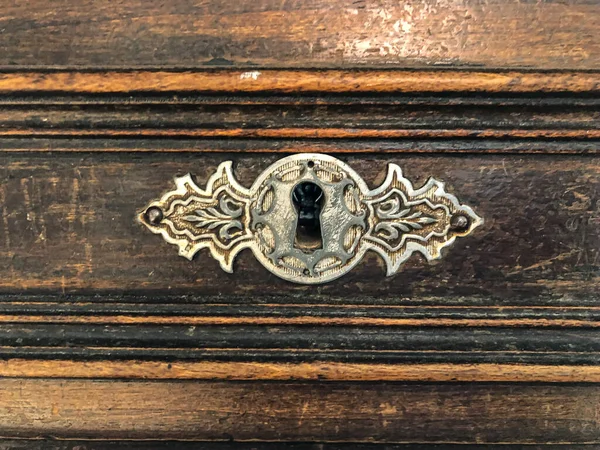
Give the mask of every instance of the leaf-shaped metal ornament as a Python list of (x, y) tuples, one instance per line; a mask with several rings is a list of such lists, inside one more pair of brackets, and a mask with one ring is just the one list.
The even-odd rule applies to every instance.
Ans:
[(358, 264), (367, 251), (376, 251), (386, 263), (388, 276), (396, 273), (413, 252), (420, 252), (428, 260), (440, 258), (441, 249), (453, 243), (456, 238), (466, 236), (484, 222), (470, 207), (460, 204), (456, 197), (446, 192), (443, 183), (431, 178), (422, 187), (415, 189), (396, 164), (389, 164), (387, 177), (381, 186), (371, 191), (356, 172), (338, 159), (323, 154), (300, 154), (281, 159), (264, 171), (249, 189), (243, 187), (234, 178), (231, 161), (222, 163), (208, 181), (206, 189), (199, 188), (188, 175), (175, 179), (176, 188), (148, 206), (139, 215), (139, 220), (153, 232), (162, 235), (166, 241), (178, 246), (180, 255), (190, 259), (202, 248), (207, 248), (225, 271), (233, 272), (233, 259), (243, 248), (250, 248), (258, 260), (270, 271), (280, 277), (293, 282), (311, 284), (323, 283), (340, 277)]

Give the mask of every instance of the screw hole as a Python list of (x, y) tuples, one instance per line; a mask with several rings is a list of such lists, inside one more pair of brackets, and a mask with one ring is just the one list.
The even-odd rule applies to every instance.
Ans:
[(305, 276), (309, 276), (310, 274), (310, 273), (309, 269), (305, 269), (304, 268), (303, 273)]
[(314, 161), (308, 161), (307, 166), (308, 168), (312, 169), (315, 165)]

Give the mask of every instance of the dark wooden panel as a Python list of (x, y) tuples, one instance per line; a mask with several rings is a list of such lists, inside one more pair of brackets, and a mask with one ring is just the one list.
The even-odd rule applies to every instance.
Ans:
[(182, 382), (114, 382), (62, 380), (51, 381), (2, 379), (0, 383), (0, 434), (5, 437), (25, 437), (48, 436), (78, 438), (131, 439), (142, 438), (167, 439), (316, 441), (454, 443), (596, 443), (600, 440), (600, 427), (596, 413), (600, 400), (599, 386), (492, 385), (464, 384), (451, 385), (250, 383)]
[(201, 65), (324, 66), (376, 65), (397, 66), (451, 65), (458, 66), (564, 68), (599, 69), (600, 44), (597, 35), (598, 2), (582, 0), (527, 2), (497, 0), (482, 2), (475, 0), (459, 1), (422, 1), (408, 5), (388, 0), (348, 3), (340, 1), (312, 0), (277, 2), (268, 0), (232, 2), (213, 0), (192, 3), (185, 0), (108, 2), (70, 0), (30, 1), (7, 0), (3, 4), (3, 15), (0, 21), (0, 66), (161, 66), (196, 67)]
[[(415, 255), (397, 276), (386, 279), (377, 256), (367, 257), (360, 266), (338, 281), (316, 287), (293, 285), (268, 274), (249, 252), (243, 252), (236, 262), (234, 274), (225, 274), (204, 251), (192, 263), (178, 256), (176, 250), (135, 222), (137, 211), (172, 186), (172, 176), (192, 171), (202, 185), (217, 164), (232, 155), (162, 154), (130, 155), (126, 158), (108, 154), (64, 154), (59, 157), (41, 154), (6, 153), (1, 156), (2, 252), (0, 256), (0, 289), (4, 292), (107, 292), (118, 294), (186, 295), (185, 301), (214, 301), (213, 295), (231, 296), (231, 302), (252, 303), (355, 303), (412, 304), (580, 305), (593, 304), (598, 299), (600, 246), (598, 190), (600, 183), (600, 165), (597, 157), (457, 156), (351, 156), (343, 158), (371, 183), (382, 178), (387, 162), (398, 162), (415, 185), (421, 185), (429, 175), (445, 181), (449, 189), (487, 221), (474, 235), (458, 240), (441, 260), (428, 265)], [(236, 173), (243, 184), (248, 185), (276, 156), (235, 156)]]

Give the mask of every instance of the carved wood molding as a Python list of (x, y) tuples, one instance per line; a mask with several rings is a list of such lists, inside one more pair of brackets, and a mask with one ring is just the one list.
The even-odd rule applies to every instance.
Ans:
[[(94, 149), (93, 139), (109, 139), (115, 149), (121, 143), (131, 151), (151, 150), (156, 140), (164, 141), (166, 147), (172, 147), (175, 139), (188, 151), (241, 151), (230, 142), (244, 142), (243, 151), (305, 151), (309, 149), (292, 150), (286, 143), (293, 139), (303, 141), (298, 145), (322, 145), (327, 152), (368, 151), (374, 141), (386, 141), (386, 151), (438, 151), (567, 153), (599, 151), (600, 72), (533, 71), (413, 70), (278, 70), (257, 68), (251, 71), (233, 69), (182, 71), (148, 70), (118, 71), (80, 71), (72, 70), (4, 72), (0, 74), (0, 137), (4, 151), (29, 149), (26, 139), (36, 139), (38, 146), (57, 151), (75, 151), (72, 138), (81, 139), (88, 151), (106, 151), (107, 147)], [(347, 150), (329, 145), (332, 141), (348, 142)], [(198, 149), (198, 142), (211, 141), (211, 146)], [(141, 140), (150, 141), (139, 146)]]

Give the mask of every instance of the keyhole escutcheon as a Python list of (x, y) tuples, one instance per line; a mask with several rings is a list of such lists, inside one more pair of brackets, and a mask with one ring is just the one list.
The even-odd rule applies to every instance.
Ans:
[(323, 241), (320, 217), (325, 198), (323, 191), (318, 185), (310, 181), (306, 181), (298, 184), (294, 189), (292, 195), (292, 200), (297, 213), (297, 220), (294, 247), (306, 253), (310, 253), (323, 248)]

